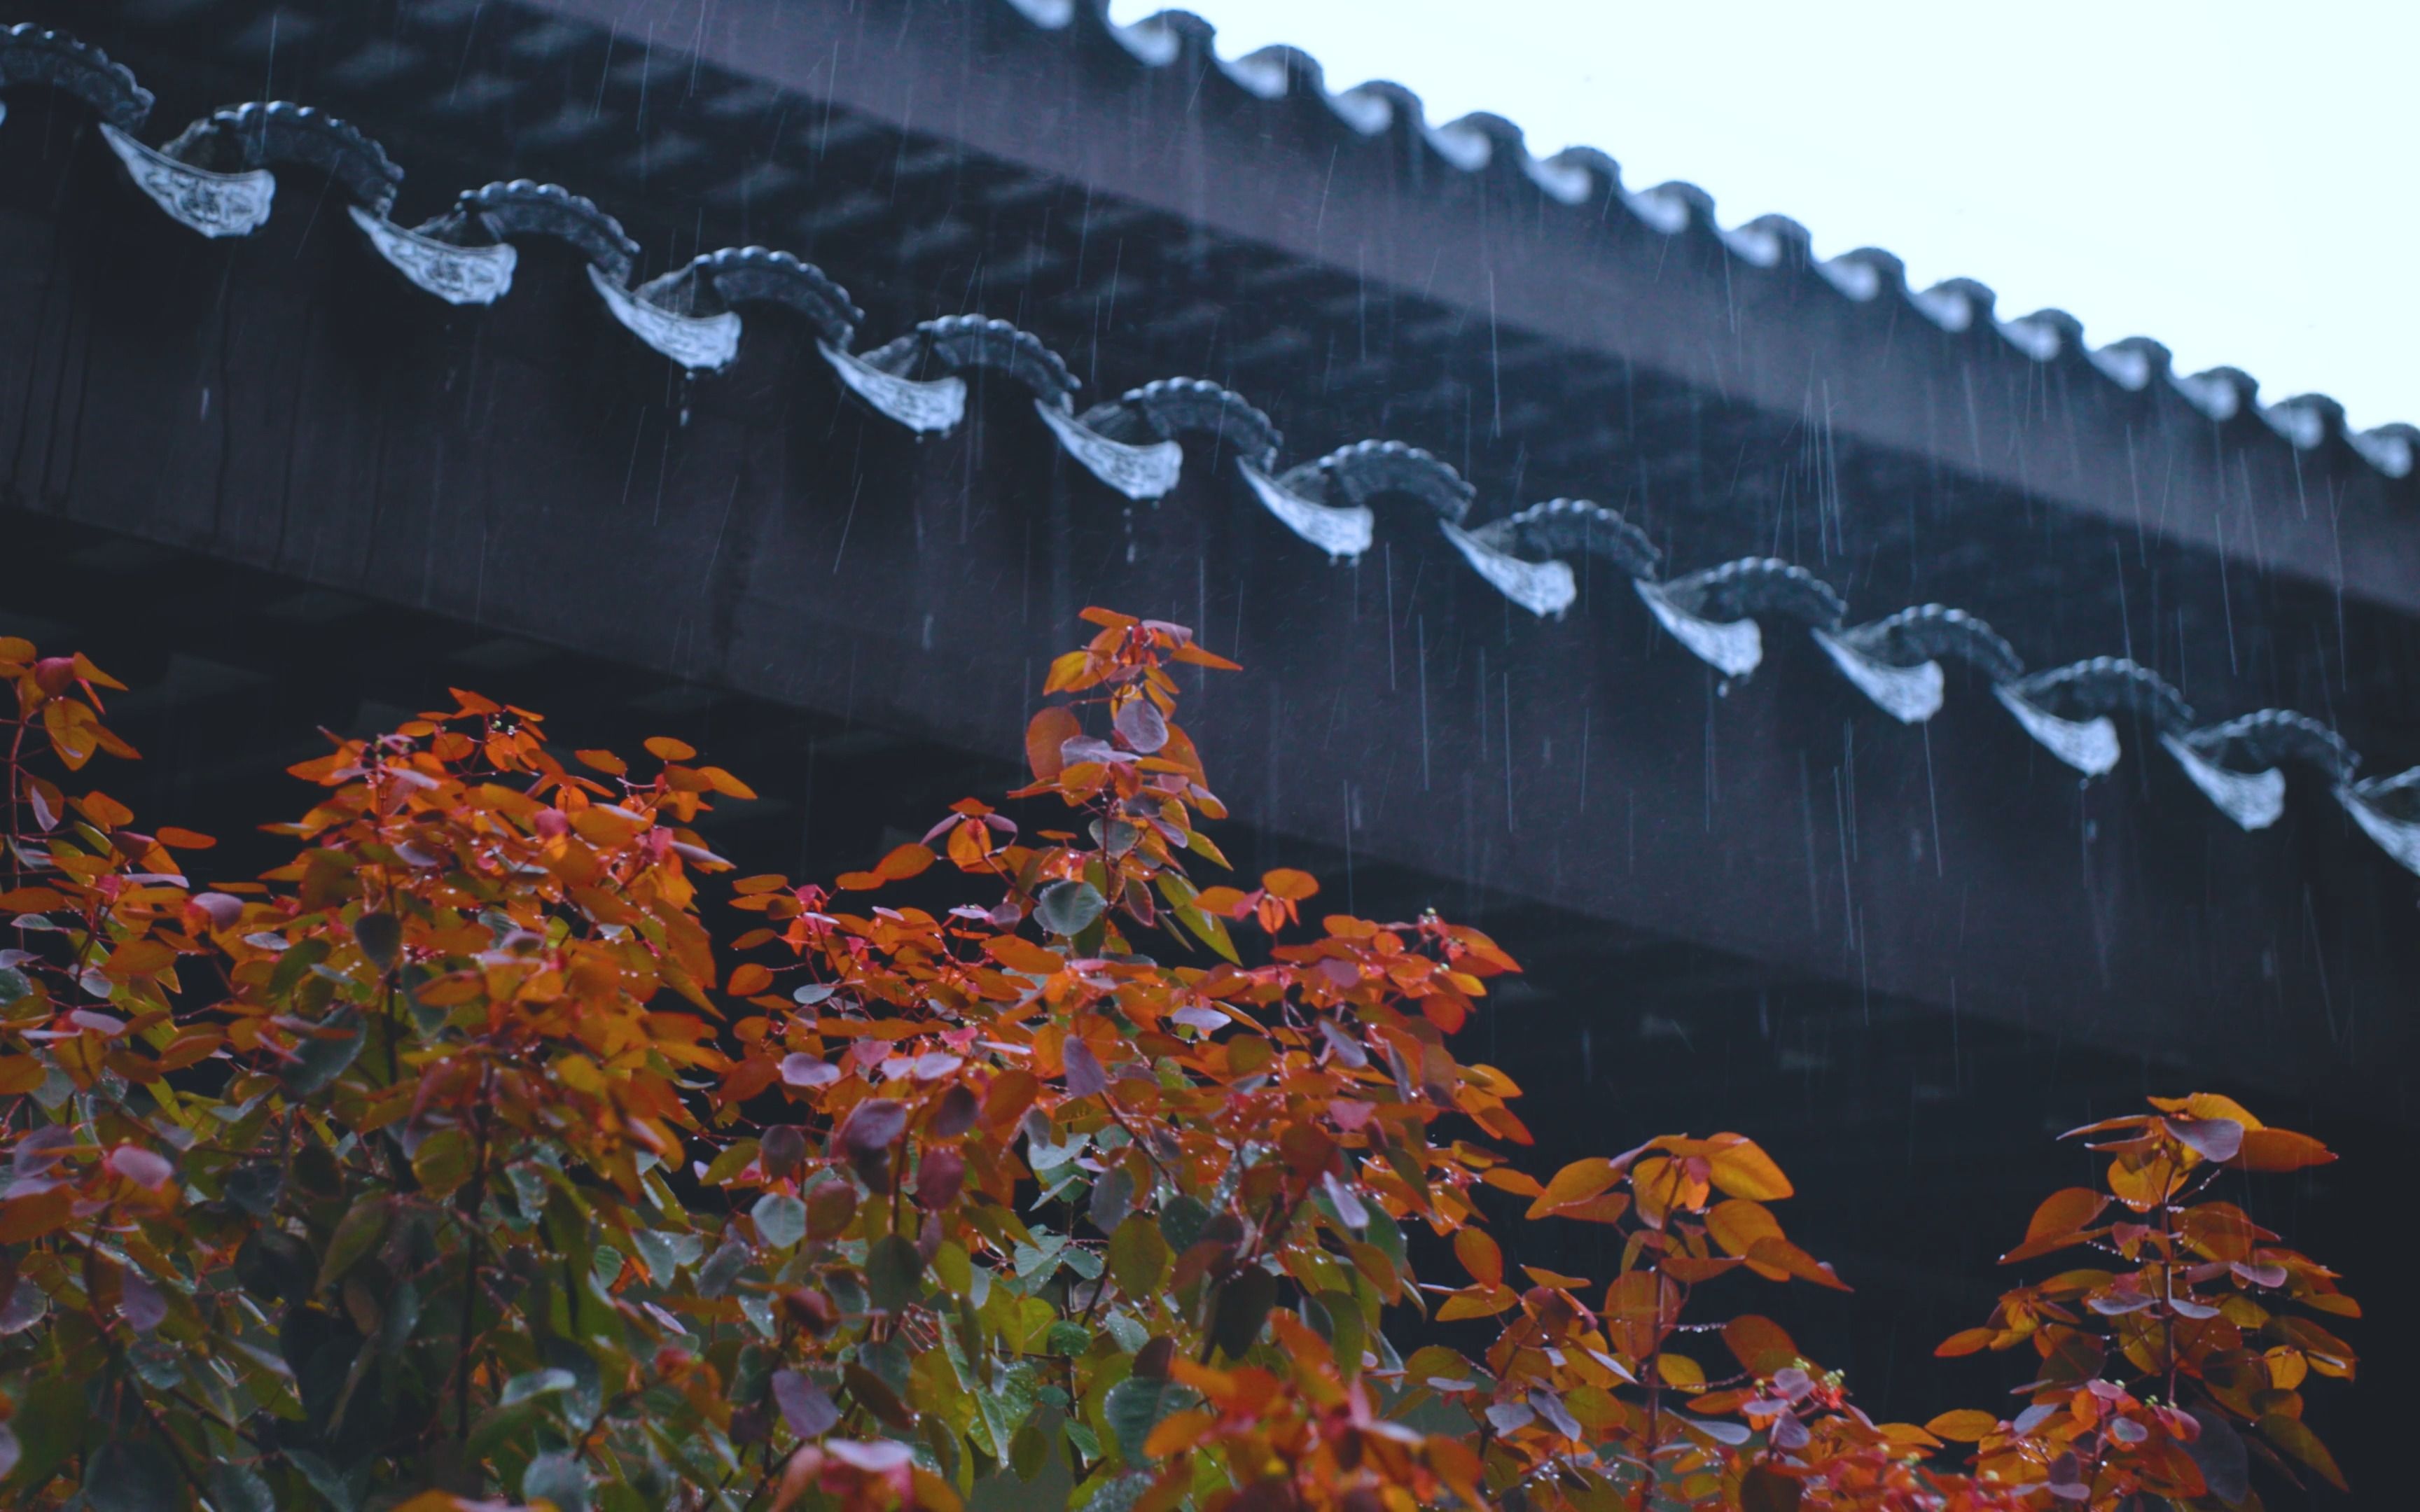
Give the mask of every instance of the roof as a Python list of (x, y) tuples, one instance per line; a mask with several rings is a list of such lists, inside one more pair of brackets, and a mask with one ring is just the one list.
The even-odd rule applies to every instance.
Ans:
[[(2149, 734), (2227, 818), (2247, 830), (2268, 826), (2284, 812), (2287, 763), (2311, 770), (2366, 834), (2407, 868), (2420, 873), (2420, 770), (2361, 779), (2358, 755), (2327, 723), (2297, 711), (2263, 708), (2205, 723), (2168, 682), (2127, 656), (2102, 655), (2031, 671), (2010, 643), (1972, 612), (1926, 603), (1859, 619), (1815, 571), (1775, 556), (1749, 556), (1667, 574), (1653, 545), (1615, 509), (1581, 499), (1478, 501), (1475, 486), (1432, 452), (1392, 438), (1363, 440), (1290, 462), (1270, 418), (1247, 396), (1209, 380), (1169, 377), (1078, 410), (1077, 378), (1063, 359), (1032, 332), (978, 314), (928, 318), (879, 344), (861, 342), (863, 312), (814, 264), (767, 247), (720, 248), (638, 283), (640, 251), (607, 210), (566, 188), (508, 179), (463, 192), (440, 214), (409, 227), (390, 220), (405, 175), (375, 140), (311, 106), (274, 100), (219, 109), (153, 147), (141, 136), (152, 100), (132, 73), (70, 36), (22, 25), (0, 34), (0, 87), (53, 89), (87, 106), (134, 185), (188, 233), (245, 237), (267, 221), (282, 174), (303, 173), (333, 185), (371, 248), (421, 295), (455, 305), (488, 304), (509, 294), (520, 242), (551, 238), (583, 257), (602, 313), (689, 373), (730, 364), (757, 312), (778, 308), (811, 323), (835, 378), (873, 409), (916, 434), (952, 429), (965, 414), (968, 375), (988, 369), (1032, 391), (1036, 416), (1073, 460), (1128, 501), (1161, 499), (1187, 466), (1184, 439), (1205, 437), (1275, 520), (1332, 559), (1355, 558), (1373, 543), (1379, 508), (1408, 504), (1431, 520), (1475, 574), (1525, 611), (1558, 617), (1577, 599), (1576, 561), (1604, 563), (1633, 583), (1643, 611), (1724, 679), (1746, 678), (1762, 664), (1767, 630), (1807, 631), (1841, 675), (1894, 720), (1920, 724), (1944, 704), (1946, 658), (1974, 667), (2027, 735), (2088, 779), (2120, 761), (2119, 719)], [(1990, 291), (1962, 281), (1911, 291), (1885, 253), (1807, 262), (1804, 232), (1777, 218), (1723, 228), (1703, 193), (1683, 184), (1631, 193), (1609, 160), (1585, 151), (1531, 159), (1512, 126), (1488, 116), (1431, 128), (1409, 92), (1382, 84), (1329, 94), (1310, 59), (1278, 49), (1232, 64), (1217, 58), (1207, 25), (1181, 12), (1119, 28), (1089, 3), (981, 0), (1016, 8), (1033, 26), (1108, 38), (1139, 71), (1176, 69), (1187, 56), (1262, 108), (1314, 102), (1332, 134), (1359, 141), (1406, 131), (1434, 168), (1519, 184), (1540, 204), (1594, 208), (1609, 234), (1714, 235), (1745, 279), (1809, 269), (1844, 306), (1900, 301), (1946, 336), (1990, 330), (2027, 362), (2049, 364), (2077, 354), (2114, 393), (2162, 388), (2215, 424), (2257, 413), (2283, 447), (2310, 452), (2339, 442), (2382, 477), (2412, 471), (2412, 430), (2345, 433), (2335, 406), (2316, 397), (2260, 409), (2251, 380), (2228, 370), (2180, 378), (2154, 344), (2133, 341), (2083, 352), (2074, 322), (2052, 311), (2004, 323), (1992, 315)]]
[(1269, 46), (1232, 61), (1217, 53), (1215, 26), (1191, 11), (1167, 10), (1127, 26), (1084, 0), (998, 0), (1044, 31), (1098, 28), (1116, 40), (1140, 70), (1208, 67), (1259, 100), (1315, 100), (1332, 119), (1336, 136), (1372, 138), (1404, 127), (1422, 144), (1437, 169), (1466, 176), (1515, 172), (1542, 199), (1566, 207), (1618, 207), (1628, 219), (1667, 238), (1696, 230), (1713, 235), (1748, 269), (1771, 273), (1792, 261), (1813, 270), (1839, 300), (1858, 305), (1887, 298), (1951, 336), (1980, 326), (2037, 363), (2078, 354), (2113, 388), (2133, 394), (2160, 382), (2215, 423), (2254, 414), (2288, 445), (2308, 453), (2336, 438), (2385, 477), (2402, 479), (2412, 472), (2420, 429), (2401, 422), (2354, 431), (2345, 424), (2343, 406), (2324, 393), (2299, 394), (2263, 403), (2256, 378), (2229, 365), (2187, 375), (2173, 370), (2167, 347), (2141, 335), (2087, 347), (2079, 320), (2056, 307), (2006, 318), (1995, 313), (1995, 292), (1975, 280), (1957, 276), (1919, 289), (1907, 283), (1901, 259), (1883, 249), (1865, 246), (1824, 260), (1812, 256), (1810, 233), (1799, 222), (1776, 213), (1725, 226), (1710, 192), (1679, 179), (1638, 190), (1624, 185), (1617, 161), (1594, 147), (1569, 147), (1544, 159), (1531, 154), (1519, 126), (1497, 114), (1474, 113), (1442, 124), (1430, 123), (1419, 94), (1392, 81), (1373, 81), (1331, 91), (1317, 59), (1291, 46)]

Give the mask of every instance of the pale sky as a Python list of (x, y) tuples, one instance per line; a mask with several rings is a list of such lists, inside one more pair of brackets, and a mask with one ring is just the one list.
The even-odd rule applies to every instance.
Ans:
[[(1390, 78), (1422, 96), (1434, 124), (1485, 109), (1516, 122), (1539, 155), (1583, 144), (1613, 156), (1633, 190), (1684, 178), (1710, 192), (1726, 226), (1776, 211), (1807, 224), (1821, 256), (1869, 244), (1900, 255), (1915, 285), (1964, 275), (1995, 288), (2002, 318), (2055, 305), (2082, 319), (2090, 344), (2146, 334), (2172, 347), (2180, 373), (2232, 364), (2259, 380), (2264, 403), (2316, 390), (2336, 397), (2357, 427), (2420, 417), (2420, 210), (2414, 203), (2420, 95), (2409, 82), (2420, 49), (2420, 0), (1191, 0), (1231, 58), (1282, 41), (1320, 58), (1330, 89)], [(1112, 0), (1113, 18), (1131, 23), (1165, 7), (1151, 0)]]

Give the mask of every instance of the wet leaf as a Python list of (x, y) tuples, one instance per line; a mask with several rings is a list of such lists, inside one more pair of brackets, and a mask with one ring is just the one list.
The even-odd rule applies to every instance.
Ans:
[(588, 1475), (576, 1458), (566, 1453), (551, 1452), (534, 1457), (520, 1479), (520, 1493), (525, 1502), (549, 1502), (560, 1512), (586, 1512), (590, 1505), (590, 1485)]
[(1158, 752), (1168, 743), (1168, 728), (1164, 717), (1147, 698), (1137, 697), (1127, 701), (1119, 707), (1112, 722), (1118, 733), (1133, 750), (1145, 754)]
[(1049, 934), (1071, 937), (1079, 933), (1102, 917), (1107, 905), (1102, 894), (1087, 881), (1060, 881), (1042, 888), (1035, 906), (1035, 918)]
[(784, 1368), (774, 1371), (770, 1381), (770, 1392), (787, 1427), (802, 1441), (819, 1440), (840, 1423), (842, 1413), (824, 1388), (795, 1370)]
[(921, 1298), (924, 1262), (914, 1242), (895, 1232), (876, 1241), (869, 1250), (867, 1264), (869, 1293), (875, 1308), (896, 1313), (911, 1305)]
[(1171, 1261), (1171, 1243), (1162, 1238), (1161, 1227), (1146, 1215), (1137, 1214), (1125, 1218), (1109, 1237), (1109, 1270), (1119, 1288), (1129, 1297), (1143, 1299), (1153, 1297), (1158, 1290)]
[(1277, 1277), (1256, 1267), (1248, 1267), (1233, 1273), (1217, 1288), (1213, 1301), (1210, 1332), (1215, 1343), (1231, 1358), (1241, 1358), (1258, 1338), (1277, 1300), (1279, 1288)]
[(365, 956), (382, 971), (393, 967), (401, 955), (402, 933), (400, 922), (391, 914), (380, 911), (363, 914), (353, 926), (355, 938)]
[(2315, 1471), (2340, 1491), (2350, 1489), (2331, 1453), (2317, 1436), (2298, 1418), (2280, 1412), (2270, 1412), (2258, 1419), (2257, 1427), (2263, 1437)]
[(799, 1242), (806, 1235), (808, 1224), (807, 1205), (800, 1198), (783, 1193), (769, 1193), (759, 1198), (750, 1211), (761, 1242), (772, 1248), (786, 1250)]
[(86, 1467), (83, 1484), (85, 1495), (93, 1512), (180, 1512), (185, 1504), (184, 1485), (168, 1452), (149, 1439), (112, 1439), (96, 1450)]
[(315, 1288), (323, 1291), (337, 1282), (383, 1238), (389, 1219), (389, 1204), (382, 1194), (373, 1193), (358, 1199), (336, 1226), (321, 1262)]

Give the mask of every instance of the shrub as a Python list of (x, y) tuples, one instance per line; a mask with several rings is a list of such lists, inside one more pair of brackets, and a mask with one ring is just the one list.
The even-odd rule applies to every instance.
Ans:
[[(211, 841), (60, 785), (126, 745), (106, 729), (101, 670), (6, 639), (9, 949), (1, 956), (0, 1464), (11, 1505), (124, 1511), (480, 1507), (959, 1509), (986, 1481), (1099, 1512), (1410, 1512), (1417, 1507), (2063, 1508), (2253, 1504), (2255, 1471), (2338, 1476), (2301, 1412), (2306, 1375), (2350, 1376), (2351, 1351), (2311, 1317), (2358, 1316), (2331, 1275), (2211, 1192), (2223, 1171), (2294, 1169), (2334, 1157), (2218, 1096), (2195, 1095), (2077, 1132), (2109, 1155), (2106, 1184), (2042, 1202), (2011, 1262), (2084, 1246), (2088, 1264), (2017, 1288), (1942, 1351), (2019, 1354), (2023, 1409), (1877, 1425), (1767, 1317), (1701, 1318), (1703, 1294), (1728, 1275), (1839, 1288), (1774, 1215), (1792, 1183), (1750, 1139), (1668, 1135), (1536, 1179), (1507, 1155), (1528, 1141), (1510, 1078), (1449, 1048), (1510, 958), (1482, 933), (1440, 919), (1305, 918), (1315, 880), (1276, 870), (1249, 890), (1193, 879), (1226, 863), (1202, 823), (1222, 818), (1168, 668), (1229, 668), (1178, 627), (1090, 609), (1098, 636), (1056, 662), (1026, 741), (1042, 829), (970, 798), (910, 843), (828, 887), (763, 874), (711, 886), (744, 919), (719, 964), (700, 886), (731, 869), (690, 826), (749, 788), (676, 739), (647, 740), (645, 763), (549, 746), (540, 716), (473, 696), (292, 769), (318, 789), (287, 863), (256, 881), (197, 887), (185, 873)], [(1481, 1200), (1532, 1222), (1611, 1225), (1622, 1257), (1607, 1279), (1508, 1269)], [(1481, 1320), (1496, 1340), (1466, 1355), (1428, 1326)], [(1459, 1285), (1418, 1280), (1413, 1250), (1453, 1256)]]

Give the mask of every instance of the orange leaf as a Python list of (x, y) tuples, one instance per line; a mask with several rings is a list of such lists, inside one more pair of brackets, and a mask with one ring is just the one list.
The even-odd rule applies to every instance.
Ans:
[(1171, 659), (1177, 662), (1214, 670), (1241, 671), (1240, 664), (1205, 650), (1190, 642), (1178, 646), (1171, 655)]
[(72, 1215), (75, 1193), (71, 1187), (57, 1186), (37, 1193), (0, 1200), (0, 1242), (18, 1243), (37, 1239), (65, 1225)]
[(2236, 1168), (2260, 1172), (2285, 1172), (2333, 1162), (2337, 1157), (2319, 1141), (2288, 1130), (2247, 1127), (2242, 1147), (2236, 1156), (2224, 1164)]
[(1019, 936), (1002, 935), (985, 941), (985, 951), (1011, 970), (1040, 976), (1056, 975), (1065, 964), (1061, 956)]
[(1474, 1287), (1450, 1294), (1435, 1314), (1435, 1321), (1445, 1322), (1500, 1315), (1516, 1304), (1518, 1297), (1508, 1288), (1497, 1285)]
[(1707, 1214), (1708, 1232), (1724, 1250), (1734, 1256), (1746, 1256), (1760, 1239), (1783, 1239), (1783, 1230), (1769, 1210), (1759, 1203), (1744, 1199), (1729, 1199), (1714, 1206)]
[(1544, 1216), (1558, 1208), (1584, 1201), (1608, 1190), (1620, 1180), (1621, 1173), (1610, 1161), (1601, 1158), (1590, 1158), (1570, 1164), (1559, 1170), (1528, 1210), (1526, 1216), (1532, 1219)]
[(734, 995), (746, 996), (764, 992), (771, 985), (773, 978), (769, 968), (755, 963), (749, 963), (738, 965), (732, 971), (726, 990)]
[(1482, 1173), (1482, 1180), (1488, 1184), (1519, 1196), (1537, 1197), (1543, 1196), (1544, 1189), (1532, 1178), (1522, 1172), (1507, 1166), (1494, 1166)]
[(1935, 1357), (1951, 1358), (1972, 1354), (1990, 1346), (1997, 1336), (1996, 1331), (1991, 1328), (1971, 1328), (1952, 1335), (1934, 1350)]
[(1794, 1189), (1776, 1163), (1754, 1142), (1737, 1134), (1718, 1134), (1707, 1142), (1716, 1147), (1708, 1156), (1712, 1184), (1733, 1196), (1768, 1202), (1792, 1196)]
[(2028, 1225), (2024, 1242), (2001, 1257), (2001, 1263), (2009, 1264), (2054, 1251), (2073, 1242), (2084, 1228), (2097, 1218), (2109, 1200), (2102, 1193), (2078, 1187), (2056, 1191), (2038, 1207)]
[(1310, 874), (1294, 869), (1279, 869), (1264, 873), (1263, 887), (1272, 895), (1293, 902), (1299, 902), (1314, 896), (1319, 891), (1319, 883)]
[(1143, 1451), (1146, 1457), (1155, 1458), (1193, 1448), (1217, 1423), (1216, 1414), (1205, 1411), (1193, 1410), (1175, 1413), (1162, 1420), (1152, 1428), (1144, 1443)]
[(1759, 1377), (1769, 1378), (1780, 1369), (1790, 1367), (1802, 1357), (1797, 1347), (1786, 1331), (1770, 1319), (1752, 1314), (1736, 1317), (1723, 1326), (1722, 1333), (1726, 1346), (1744, 1367)]
[(1607, 1192), (1576, 1203), (1567, 1204), (1552, 1210), (1550, 1216), (1575, 1221), (1611, 1224), (1618, 1222), (1630, 1207), (1631, 1199), (1629, 1193)]
[(717, 794), (741, 800), (753, 800), (758, 796), (753, 789), (731, 773), (718, 766), (706, 766), (699, 771)]
[(156, 833), (156, 837), (163, 845), (175, 849), (189, 850), (212, 848), (216, 843), (215, 838), (178, 826), (162, 826)]
[(1052, 705), (1041, 709), (1028, 725), (1025, 736), (1025, 748), (1030, 768), (1037, 782), (1056, 782), (1065, 764), (1062, 753), (1064, 743), (1081, 733), (1080, 725), (1072, 712), (1063, 706)]
[(1082, 621), (1112, 630), (1122, 631), (1141, 623), (1137, 617), (1098, 606), (1088, 606), (1078, 615)]
[(644, 742), (644, 747), (650, 753), (666, 762), (685, 762), (694, 757), (697, 753), (694, 748), (675, 738), (664, 736), (653, 736)]
[(1994, 1432), (1999, 1427), (1999, 1420), (1990, 1413), (1977, 1410), (1965, 1409), (1945, 1412), (1930, 1420), (1924, 1427), (1927, 1431), (1944, 1440), (1960, 1443), (1977, 1443)]
[(581, 749), (574, 752), (576, 759), (592, 769), (615, 777), (624, 776), (628, 770), (627, 763), (613, 751), (598, 749)]
[(1777, 1237), (1769, 1237), (1756, 1241), (1745, 1258), (1752, 1262), (1781, 1271), (1792, 1276), (1832, 1288), (1845, 1291), (1852, 1289), (1840, 1281), (1828, 1264), (1817, 1260), (1799, 1248)]
[(1588, 1288), (1590, 1284), (1587, 1278), (1573, 1276), (1537, 1267), (1525, 1265), (1520, 1267), (1535, 1285), (1575, 1290)]
[(1468, 1273), (1482, 1286), (1492, 1288), (1501, 1285), (1504, 1273), (1503, 1257), (1497, 1243), (1483, 1231), (1473, 1227), (1465, 1227), (1455, 1232), (1454, 1248), (1457, 1258)]
[(1203, 889), (1196, 899), (1194, 905), (1206, 914), (1220, 918), (1238, 919), (1246, 918), (1250, 912), (1246, 894), (1235, 888), (1221, 885)]
[(2218, 1094), (2195, 1093), (2181, 1099), (2151, 1097), (2147, 1100), (2164, 1113), (2180, 1114), (2198, 1119), (2223, 1119), (2237, 1122), (2249, 1132), (2264, 1127), (2258, 1119), (2232, 1099)]
[(896, 847), (885, 856), (875, 869), (877, 875), (888, 881), (907, 880), (921, 874), (935, 862), (935, 854), (929, 847), (919, 843), (910, 842)]

